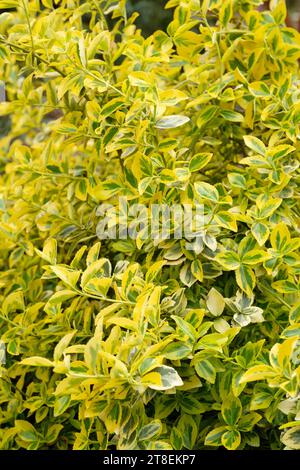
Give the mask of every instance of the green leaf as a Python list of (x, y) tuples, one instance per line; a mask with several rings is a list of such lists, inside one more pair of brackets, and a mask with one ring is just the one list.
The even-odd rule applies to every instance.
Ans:
[(194, 366), (197, 373), (200, 377), (205, 379), (208, 383), (214, 384), (216, 379), (216, 371), (213, 365), (210, 361), (209, 359), (205, 359), (199, 360), (195, 359), (194, 362)]
[(240, 267), (240, 261), (239, 257), (235, 252), (227, 251), (228, 252), (220, 253), (218, 254), (215, 259), (222, 267), (223, 268), (227, 270), (234, 270)]
[(184, 337), (186, 337), (185, 336), (189, 338), (193, 341), (197, 338), (197, 333), (194, 327), (189, 323), (180, 317), (178, 316), (172, 315), (171, 318), (173, 318), (175, 321), (180, 334)]
[(177, 360), (182, 359), (187, 357), (191, 354), (192, 348), (183, 342), (175, 342), (166, 346), (162, 353), (164, 357), (165, 357), (170, 360)]
[(180, 377), (173, 367), (165, 366), (161, 366), (154, 369), (149, 373), (142, 377), (142, 383), (152, 389), (157, 390), (166, 390), (170, 389), (174, 387), (184, 385)]
[(109, 260), (105, 258), (101, 258), (101, 259), (95, 261), (89, 264), (87, 268), (83, 273), (81, 279), (81, 286), (84, 290), (91, 281), (95, 282), (95, 279), (100, 279), (104, 278), (105, 279), (110, 278), (112, 269), (111, 264)]
[(245, 265), (241, 265), (236, 271), (236, 280), (239, 287), (249, 296), (251, 296), (256, 283), (256, 279), (252, 269), (249, 267)]
[(249, 84), (249, 90), (252, 95), (258, 98), (265, 98), (270, 96), (270, 91), (268, 86), (264, 82), (260, 82), (258, 80), (257, 82), (253, 82)]
[(155, 402), (155, 418), (163, 419), (167, 417), (172, 413), (176, 406), (176, 401), (172, 398), (174, 398), (171, 394), (170, 396), (166, 395), (163, 395), (161, 396), (160, 396), (158, 401)]
[(206, 166), (210, 161), (213, 155), (212, 153), (199, 153), (195, 155), (194, 155), (190, 161), (189, 164), (189, 170), (190, 172), (194, 172), (198, 171)]
[(231, 230), (235, 232), (237, 231), (237, 227), (236, 218), (233, 213), (222, 211), (215, 215), (215, 222), (222, 227)]
[(258, 211), (257, 218), (261, 219), (265, 219), (271, 216), (281, 204), (283, 199), (279, 198), (275, 198), (261, 199), (258, 198), (256, 202), (258, 207)]
[(208, 334), (203, 337), (199, 340), (197, 345), (199, 349), (209, 349), (222, 352), (222, 347), (226, 344), (228, 339), (226, 335), (221, 334), (217, 333), (211, 333), (213, 334)]
[(282, 158), (295, 151), (295, 147), (294, 147), (290, 145), (277, 145), (279, 146), (272, 147), (272, 148), (268, 150), (268, 155), (274, 160), (278, 160)]
[(85, 68), (87, 64), (87, 59), (85, 46), (83, 37), (81, 37), (76, 44), (76, 48), (77, 56), (81, 65)]
[[(201, 112), (200, 112), (198, 117), (197, 120), (197, 124), (198, 128), (201, 128), (208, 124), (215, 116), (219, 110), (219, 107), (214, 105), (210, 105), (212, 106), (205, 106)], [(193, 102), (189, 103), (189, 106), (192, 106), (193, 104), (197, 104), (196, 100)]]
[(289, 316), (290, 323), (300, 322), (300, 302), (299, 302), (294, 305), (290, 311)]
[(183, 440), (182, 436), (180, 432), (177, 428), (173, 426), (170, 433), (170, 441), (172, 445), (172, 448), (176, 450), (181, 450), (183, 447)]
[(81, 179), (75, 183), (75, 195), (79, 200), (84, 201), (87, 199), (87, 183), (86, 179)]
[(65, 289), (61, 290), (59, 290), (59, 291), (52, 295), (48, 301), (48, 304), (55, 305), (60, 304), (66, 300), (67, 300), (77, 295), (77, 293), (71, 290)]
[(180, 279), (182, 283), (186, 286), (191, 287), (196, 281), (196, 280), (192, 273), (191, 267), (189, 263), (185, 263), (181, 269), (180, 272)]
[(80, 276), (81, 272), (77, 270), (74, 270), (70, 268), (66, 265), (56, 265), (50, 267), (57, 277), (61, 279), (66, 285), (72, 288), (75, 288), (78, 280)]
[(198, 428), (196, 423), (192, 416), (185, 414), (180, 418), (177, 426), (178, 430), (182, 436), (184, 445), (187, 449), (193, 449), (197, 439), (198, 435)]
[(94, 101), (88, 101), (86, 104), (86, 111), (89, 118), (90, 119), (97, 122), (100, 121), (101, 113), (101, 109), (98, 103)]
[(272, 368), (273, 367), (271, 367), (267, 365), (258, 365), (252, 367), (246, 371), (240, 380), (241, 383), (245, 383), (258, 380), (263, 380), (274, 377), (276, 374)]
[(242, 257), (242, 263), (248, 265), (255, 265), (261, 263), (262, 263), (270, 258), (270, 254), (262, 250), (256, 249), (246, 252)]
[(97, 370), (97, 364), (98, 356), (100, 348), (99, 340), (95, 337), (92, 337), (87, 343), (85, 346), (84, 355), (84, 359), (86, 364), (91, 371), (96, 372)]
[(84, 85), (84, 78), (82, 73), (77, 71), (71, 73), (62, 79), (58, 88), (58, 90), (57, 95), (59, 100), (69, 91), (73, 93), (78, 97)]
[(146, 274), (146, 281), (148, 282), (152, 282), (156, 279), (158, 275), (161, 271), (166, 262), (165, 260), (159, 260), (152, 264), (150, 268), (148, 270)]
[(12, 355), (19, 355), (21, 351), (20, 352), (20, 347), (21, 343), (20, 338), (14, 338), (10, 340), (7, 345), (7, 352)]
[(252, 156), (251, 156), (241, 159), (239, 163), (243, 165), (247, 165), (251, 167), (253, 166), (256, 167), (260, 168), (264, 168), (268, 166), (268, 162), (266, 158), (257, 154)]
[(248, 252), (256, 248), (256, 242), (254, 238), (250, 235), (249, 235), (245, 237), (239, 242), (238, 249), (238, 253), (242, 259)]
[(33, 425), (27, 421), (23, 420), (16, 420), (15, 423), (15, 428), (19, 437), (24, 441), (29, 442), (35, 442), (39, 440), (38, 434)]
[(241, 436), (239, 431), (235, 430), (230, 430), (223, 433), (221, 440), (222, 444), (226, 449), (230, 450), (234, 450), (238, 448), (241, 442)]
[(210, 312), (213, 316), (220, 316), (222, 313), (225, 307), (225, 302), (223, 297), (215, 288), (211, 288), (211, 289), (208, 294), (206, 301), (207, 307)]
[(147, 446), (147, 450), (161, 450), (161, 451), (165, 450), (169, 451), (173, 449), (172, 448), (171, 445), (167, 442), (159, 440), (152, 442)]
[(293, 281), (289, 280), (280, 280), (282, 281), (277, 281), (272, 283), (272, 287), (277, 291), (281, 293), (288, 294), (298, 293), (300, 289), (299, 288)]
[(24, 311), (25, 307), (24, 300), (24, 295), (22, 291), (15, 291), (7, 295), (2, 304), (2, 311), (5, 316), (6, 316), (12, 312), (16, 312), (17, 310)]
[(64, 395), (60, 397), (58, 397), (55, 399), (54, 408), (54, 417), (60, 416), (60, 415), (64, 413), (64, 411), (68, 408), (71, 401), (71, 396), (69, 395)]
[(256, 222), (258, 223), (253, 224), (251, 228), (251, 231), (254, 237), (260, 246), (263, 246), (268, 239), (270, 234), (269, 227), (265, 224), (261, 222)]
[(219, 18), (220, 20), (221, 25), (225, 28), (226, 28), (233, 15), (233, 2), (230, 0), (223, 2), (223, 3), (220, 8)]
[(156, 438), (161, 434), (162, 430), (162, 425), (160, 421), (161, 420), (153, 420), (152, 422), (146, 425), (141, 428), (138, 435), (138, 439), (139, 441), (150, 440), (154, 438)]
[(86, 293), (94, 295), (101, 297), (105, 297), (112, 283), (112, 279), (103, 277), (104, 278), (97, 278), (91, 279), (87, 282), (85, 284), (83, 289)]
[(196, 279), (200, 282), (204, 281), (203, 280), (203, 270), (201, 261), (198, 259), (196, 259), (192, 262), (191, 267), (191, 272), (195, 279)]
[(182, 126), (191, 120), (190, 119), (190, 118), (186, 116), (180, 115), (169, 115), (171, 116), (166, 116), (158, 120), (155, 125), (155, 128), (160, 129), (171, 129), (176, 128)]
[(227, 177), (231, 186), (242, 189), (246, 189), (246, 187), (247, 183), (245, 178), (242, 174), (236, 173), (229, 173)]
[(262, 384), (256, 384), (254, 390), (250, 404), (250, 409), (251, 411), (255, 410), (264, 409), (268, 408), (274, 400), (274, 396), (272, 391), (266, 385)]
[(54, 239), (49, 239), (45, 242), (42, 253), (40, 250), (35, 249), (36, 252), (46, 261), (51, 264), (56, 264), (57, 256), (57, 241)]
[(292, 428), (285, 432), (281, 439), (284, 445), (293, 450), (300, 450), (300, 426), (297, 426)]
[(194, 397), (187, 394), (185, 394), (180, 396), (180, 406), (183, 412), (192, 415), (202, 414), (203, 412), (207, 411), (207, 405), (202, 403)]
[(290, 241), (290, 235), (288, 227), (284, 223), (280, 223), (275, 226), (271, 233), (270, 240), (273, 249), (279, 251), (277, 252), (282, 252)]
[(54, 365), (54, 363), (48, 359), (41, 357), (37, 356), (33, 356), (33, 357), (23, 359), (21, 362), (21, 364), (25, 365), (41, 367), (53, 367)]
[(131, 85), (132, 86), (136, 87), (147, 88), (150, 86), (151, 86), (151, 80), (149, 76), (150, 75), (145, 72), (141, 71), (137, 71), (129, 74), (128, 78)]
[(205, 182), (196, 182), (194, 185), (195, 190), (197, 195), (202, 199), (209, 200), (210, 202), (217, 203), (219, 199), (219, 194), (216, 188), (210, 184)]
[(223, 401), (221, 409), (223, 419), (227, 425), (232, 426), (236, 424), (239, 420), (242, 414), (242, 406), (240, 401), (239, 398), (235, 397), (231, 395), (224, 400)]
[(47, 444), (51, 444), (52, 445), (57, 441), (59, 433), (63, 429), (63, 425), (61, 424), (53, 424), (55, 425), (51, 425), (47, 431), (46, 438)]
[(76, 331), (73, 331), (69, 333), (62, 337), (55, 347), (54, 352), (54, 357), (53, 355), (54, 361), (59, 361), (61, 358), (65, 349), (67, 348), (72, 339), (76, 333)]
[(111, 100), (105, 105), (103, 107), (101, 110), (101, 116), (106, 118), (108, 117), (114, 113), (123, 106), (124, 106), (124, 103), (123, 99), (119, 98), (115, 98)]
[(256, 137), (254, 136), (244, 136), (244, 141), (247, 147), (248, 147), (256, 153), (261, 154), (259, 155), (265, 156), (267, 150), (263, 142)]
[(229, 110), (225, 110), (225, 109), (221, 111), (220, 114), (225, 120), (233, 122), (243, 122), (244, 120), (244, 116), (241, 114), (235, 111)]
[(208, 433), (205, 439), (205, 445), (210, 446), (218, 446), (222, 445), (222, 437), (225, 432), (226, 432), (227, 428), (226, 426), (221, 426), (214, 429)]

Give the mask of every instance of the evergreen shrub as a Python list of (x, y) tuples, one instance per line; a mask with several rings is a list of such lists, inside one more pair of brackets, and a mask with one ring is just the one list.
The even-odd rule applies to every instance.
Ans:
[[(158, 30), (145, 39), (135, 24), (136, 15), (127, 15), (125, 0), (0, 0), (0, 61), (2, 86), (0, 154), (0, 298), (1, 302), (0, 325), (0, 449), (205, 449), (300, 448), (300, 364), (299, 152), (300, 120), (300, 34), (285, 25), (286, 7), (283, 0), (271, 0), (269, 11), (260, 11), (261, 0), (170, 0), (166, 6), (174, 15), (165, 32)], [(201, 226), (192, 236), (172, 237), (177, 227), (171, 219), (169, 238), (159, 231), (169, 225), (160, 221), (151, 235), (140, 229), (154, 220), (153, 206), (202, 208)], [(102, 236), (108, 226), (110, 235), (123, 224), (126, 209), (135, 238), (116, 230), (115, 236)]]

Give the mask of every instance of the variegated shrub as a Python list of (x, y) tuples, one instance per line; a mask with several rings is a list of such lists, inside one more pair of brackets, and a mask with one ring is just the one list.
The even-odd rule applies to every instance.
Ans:
[[(270, 11), (260, 11), (261, 0), (171, 0), (165, 5), (175, 13), (166, 31), (157, 31), (146, 39), (135, 26), (135, 15), (128, 17), (125, 0), (0, 0), (0, 78), (6, 95), (0, 106), (1, 123), (0, 152), (1, 173), (0, 224), (0, 333), (0, 449), (201, 449), (300, 448), (300, 348), (299, 165), (300, 109), (300, 34), (285, 25), (286, 8), (283, 0), (270, 0)], [(151, 218), (150, 208), (153, 204), (202, 206), (205, 222), (194, 241), (187, 238), (119, 237), (100, 240), (103, 203), (121, 219), (120, 198), (125, 198), (129, 207), (139, 204), (146, 208), (145, 219)]]

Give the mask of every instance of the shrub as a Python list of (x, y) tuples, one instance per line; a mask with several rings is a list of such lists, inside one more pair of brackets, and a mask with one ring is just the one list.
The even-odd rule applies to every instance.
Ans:
[[(299, 333), (300, 329), (299, 254), (299, 130), (300, 115), (299, 82), (300, 34), (284, 25), (286, 13), (284, 1), (272, 0), (269, 11), (258, 11), (261, 0), (188, 0), (170, 0), (167, 5), (175, 14), (165, 33), (159, 30), (146, 39), (134, 25), (135, 15), (127, 18), (124, 1), (104, 1), (0, 0), (0, 7), (10, 9), (1, 15), (0, 62), (7, 100), (0, 104), (0, 113), (5, 126), (1, 138), (1, 246), (1, 314), (0, 445), (2, 449), (212, 449), (220, 445), (228, 449), (271, 448), (299, 448)], [(151, 236), (138, 229), (155, 218), (151, 209), (160, 205), (200, 207), (203, 212), (193, 236), (169, 237), (159, 234), (160, 224)], [(120, 229), (115, 237), (101, 236), (121, 224), (128, 209), (131, 227), (138, 237), (126, 237)], [(173, 236), (176, 228), (173, 218), (169, 226)]]

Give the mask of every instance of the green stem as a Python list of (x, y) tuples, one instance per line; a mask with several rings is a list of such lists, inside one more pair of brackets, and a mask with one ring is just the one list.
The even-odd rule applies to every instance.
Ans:
[(101, 19), (106, 30), (110, 30), (109, 29), (106, 19), (105, 15), (100, 7), (97, 2), (98, 1), (92, 0), (92, 2), (98, 13)]
[[(43, 58), (35, 52), (33, 52), (33, 54), (38, 60), (54, 70), (62, 76), (65, 77), (66, 75), (65, 73), (60, 70), (60, 69), (53, 65), (45, 59)], [(4, 44), (10, 47), (16, 48), (17, 49), (25, 54), (27, 54), (31, 52), (27, 49), (14, 43), (12, 43), (2, 38), (0, 38), (0, 43)]]
[[(25, 173), (30, 173), (30, 174), (34, 173), (39, 175), (43, 177), (57, 177), (70, 179), (75, 180), (84, 179), (84, 177), (77, 176), (73, 176), (68, 174), (56, 173), (44, 173), (33, 168), (30, 170), (22, 170), (24, 174)], [(27, 202), (29, 201), (24, 201)]]
[(218, 41), (217, 35), (215, 35), (215, 42), (213, 39), (215, 33), (212, 30), (207, 20), (206, 15), (205, 17), (204, 15), (203, 20), (211, 35), (212, 44), (214, 44), (216, 45), (217, 53), (219, 59), (220, 67), (220, 79), (222, 80), (224, 72), (224, 65), (222, 59), (222, 57)]
[[(88, 233), (94, 233), (90, 230), (73, 220), (69, 219), (66, 217), (56, 214), (53, 216), (68, 223), (71, 225), (75, 225), (77, 227), (81, 230), (85, 231)], [(20, 199), (27, 203), (27, 204), (31, 205), (36, 208), (44, 212), (46, 212), (45, 208), (36, 203), (32, 202), (33, 201), (28, 201), (25, 199), (21, 197)]]
[(88, 75), (96, 80), (101, 80), (101, 82), (105, 83), (105, 85), (113, 90), (117, 93), (124, 97), (125, 97), (125, 94), (123, 93), (118, 89), (105, 80), (101, 78), (101, 79), (95, 75), (87, 69), (83, 69), (84, 72)]
[(0, 318), (4, 321), (8, 323), (9, 323), (15, 327), (20, 328), (22, 328), (22, 326), (15, 323), (6, 317), (1, 314), (0, 313)]
[(267, 292), (274, 298), (284, 305), (290, 309), (292, 308), (290, 304), (287, 302), (272, 289), (267, 286), (264, 284), (259, 284), (259, 287)]
[(15, 390), (19, 392), (23, 397), (25, 399), (27, 398), (25, 393), (17, 386), (4, 377), (2, 377), (4, 376), (0, 377), (0, 381), (2, 379), (4, 381), (8, 384)]
[(128, 301), (113, 299), (106, 297), (102, 297), (91, 294), (84, 293), (81, 291), (76, 289), (76, 292), (80, 295), (84, 297), (92, 298), (96, 300), (102, 301), (106, 301), (112, 303), (124, 304), (129, 305), (135, 305), (135, 303)]
[(22, 3), (25, 14), (28, 27), (31, 40), (32, 50), (33, 55), (35, 55), (35, 49), (34, 44), (32, 31), (30, 21), (29, 13), (28, 8), (28, 4), (24, 2), (26, 1), (24, 0), (22, 0)]

